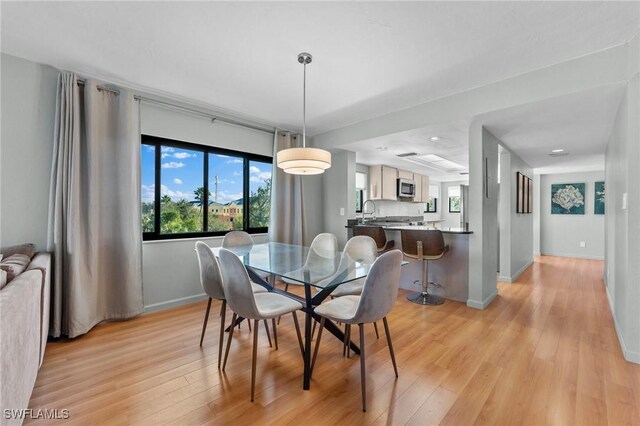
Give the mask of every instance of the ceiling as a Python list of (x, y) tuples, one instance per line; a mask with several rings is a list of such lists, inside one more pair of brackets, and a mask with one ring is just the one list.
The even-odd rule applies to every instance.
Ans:
[[(356, 163), (368, 165), (383, 164), (410, 171), (427, 175), (438, 181), (446, 181), (467, 180), (468, 176), (459, 174), (468, 170), (468, 123), (461, 121), (460, 122), (431, 126), (360, 141), (346, 145), (342, 148), (356, 152)], [(417, 164), (408, 160), (409, 157), (398, 157), (399, 154), (414, 153), (421, 155), (434, 154), (460, 165), (465, 169), (458, 171), (444, 171), (438, 168), (432, 168)], [(430, 138), (435, 136), (439, 137), (438, 141), (431, 141)]]
[[(620, 83), (490, 113), (481, 117), (484, 126), (522, 159), (539, 173), (555, 173), (560, 172), (604, 169), (604, 153), (624, 91), (624, 84)], [(463, 166), (468, 172), (468, 121), (460, 121), (455, 123), (436, 125), (360, 141), (346, 145), (342, 148), (356, 152), (356, 162), (364, 164), (385, 164), (395, 167), (429, 175), (437, 181), (454, 181), (467, 178), (458, 171), (450, 171), (425, 167), (409, 161), (409, 157), (402, 158), (397, 155), (414, 152), (418, 154), (434, 154)], [(552, 149), (564, 149), (570, 155), (559, 157), (549, 157)], [(436, 142), (429, 139), (435, 136), (440, 137)]]
[(1, 50), (6, 53), (148, 91), (211, 106), (223, 111), (290, 129), (300, 128), (302, 68), (295, 59), (299, 51), (310, 51), (315, 57), (308, 69), (308, 97), (307, 120), (310, 134), (315, 134), (537, 69), (622, 43), (637, 33), (640, 4), (636, 2), (327, 2), (1, 2)]
[[(625, 88), (621, 83), (511, 108), (486, 114), (482, 120), (485, 127), (528, 164), (539, 173), (549, 173), (586, 170), (604, 169), (604, 154)], [(548, 156), (555, 149), (563, 149), (570, 155), (558, 157)]]

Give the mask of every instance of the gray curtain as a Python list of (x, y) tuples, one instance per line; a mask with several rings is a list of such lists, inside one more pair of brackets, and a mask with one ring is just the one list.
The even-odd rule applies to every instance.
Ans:
[(274, 161), (272, 175), (272, 186), (269, 234), (269, 241), (300, 245), (305, 245), (306, 228), (303, 200), (303, 185), (301, 176), (288, 174), (278, 167), (275, 161), (277, 152), (283, 149), (299, 146), (300, 135), (293, 134), (289, 132), (280, 131), (276, 129), (274, 137)]
[(87, 80), (84, 86), (78, 86), (76, 76), (71, 73), (60, 73), (58, 85), (50, 200), (49, 249), (54, 252), (54, 277), (50, 334), (55, 337), (62, 335), (73, 337), (86, 333), (95, 325), (105, 320), (130, 318), (143, 312), (142, 285), (142, 248), (140, 214), (140, 153), (138, 108), (132, 94), (122, 89), (119, 94), (99, 89), (96, 81)]

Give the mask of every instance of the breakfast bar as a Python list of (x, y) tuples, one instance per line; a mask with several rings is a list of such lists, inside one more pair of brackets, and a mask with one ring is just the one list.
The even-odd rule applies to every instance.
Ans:
[[(429, 273), (429, 282), (441, 283), (442, 287), (428, 290), (447, 299), (466, 303), (469, 295), (469, 235), (474, 232), (460, 228), (447, 227), (435, 228), (431, 226), (397, 223), (369, 223), (367, 225), (381, 226), (385, 231), (387, 240), (394, 240), (394, 248), (402, 250), (401, 230), (431, 230), (438, 229), (443, 233), (445, 244), (449, 246), (449, 251), (439, 260), (430, 262)], [(404, 258), (410, 263), (402, 268), (400, 287), (412, 291), (421, 291), (421, 285), (415, 282), (421, 280), (422, 262), (406, 257)], [(347, 228), (361, 225), (351, 224)]]

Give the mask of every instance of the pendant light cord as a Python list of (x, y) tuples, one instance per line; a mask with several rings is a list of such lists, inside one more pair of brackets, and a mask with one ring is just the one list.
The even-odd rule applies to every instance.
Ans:
[(306, 148), (306, 66), (307, 64), (305, 60), (303, 63), (304, 68), (303, 73), (303, 148)]

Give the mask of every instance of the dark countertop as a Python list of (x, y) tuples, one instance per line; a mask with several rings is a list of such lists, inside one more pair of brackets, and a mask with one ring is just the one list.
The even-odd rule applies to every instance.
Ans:
[[(390, 231), (397, 230), (399, 231), (404, 230), (439, 230), (443, 233), (452, 234), (472, 234), (474, 231), (466, 230), (462, 228), (447, 227), (435, 228), (431, 226), (421, 225), (407, 225), (391, 224), (389, 225), (379, 225), (383, 228)], [(347, 225), (346, 228), (351, 228), (354, 226), (361, 226), (359, 225)], [(377, 224), (372, 226), (378, 226)]]

